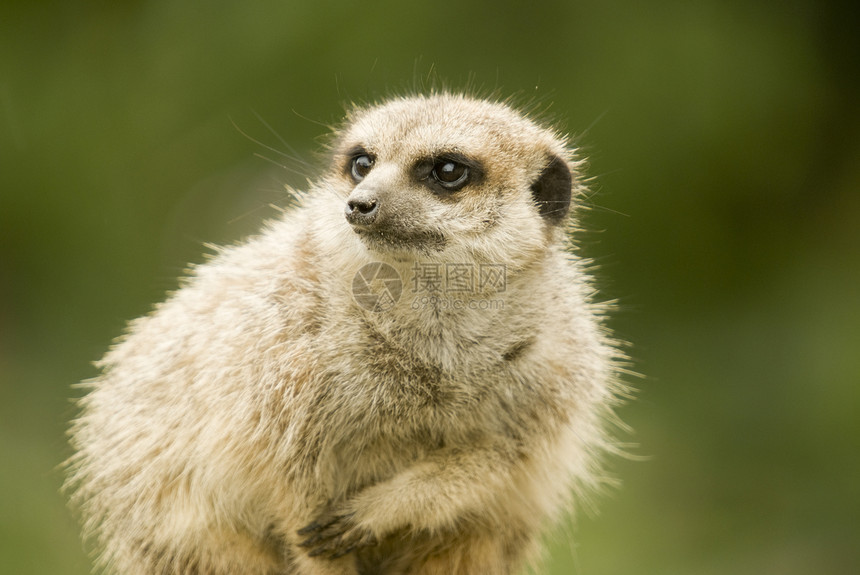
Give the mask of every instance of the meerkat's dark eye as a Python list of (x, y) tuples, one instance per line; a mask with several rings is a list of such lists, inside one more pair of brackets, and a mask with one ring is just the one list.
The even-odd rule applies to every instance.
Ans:
[(352, 178), (357, 182), (361, 182), (371, 170), (373, 166), (374, 162), (373, 158), (367, 154), (359, 154), (352, 158), (350, 170)]
[(431, 174), (439, 184), (445, 188), (451, 190), (456, 190), (462, 187), (468, 182), (470, 175), (470, 171), (469, 167), (462, 163), (451, 160), (441, 160), (434, 165)]

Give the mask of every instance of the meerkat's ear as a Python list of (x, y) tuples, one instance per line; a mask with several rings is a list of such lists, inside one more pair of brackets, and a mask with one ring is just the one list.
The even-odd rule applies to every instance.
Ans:
[(570, 206), (572, 190), (572, 176), (567, 162), (557, 156), (553, 156), (538, 178), (531, 186), (532, 195), (542, 217), (554, 224), (560, 224), (566, 217)]

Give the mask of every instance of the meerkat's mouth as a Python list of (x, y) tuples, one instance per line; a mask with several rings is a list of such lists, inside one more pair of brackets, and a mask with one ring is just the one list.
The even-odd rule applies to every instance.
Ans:
[(404, 232), (398, 229), (393, 229), (389, 226), (382, 227), (378, 226), (367, 227), (353, 225), (353, 229), (367, 247), (372, 250), (382, 252), (403, 251), (420, 254), (437, 253), (443, 251), (448, 243), (443, 234), (426, 230)]

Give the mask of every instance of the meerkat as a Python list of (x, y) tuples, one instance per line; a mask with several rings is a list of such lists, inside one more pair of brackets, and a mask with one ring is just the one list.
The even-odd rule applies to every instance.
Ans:
[(505, 574), (522, 572), (540, 555), (540, 536), (563, 516), (575, 498), (602, 481), (600, 456), (613, 448), (606, 426), (621, 388), (617, 378), (619, 351), (603, 325), (604, 307), (596, 301), (586, 266), (571, 245), (572, 213), (583, 191), (580, 159), (565, 137), (501, 102), (441, 92), (392, 99), (372, 107), (354, 107), (334, 134), (328, 170), (301, 195), (301, 203), (242, 244), (226, 248), (191, 271), (181, 286), (150, 314), (136, 321), (98, 364), (101, 375), (90, 381), (69, 435), (75, 453), (69, 461), (67, 486), (103, 570), (124, 575), (162, 574), (337, 575), (374, 574)]

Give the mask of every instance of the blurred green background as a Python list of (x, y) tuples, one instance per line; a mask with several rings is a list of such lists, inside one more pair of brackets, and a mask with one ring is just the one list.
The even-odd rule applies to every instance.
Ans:
[(237, 241), (289, 200), (283, 184), (301, 185), (315, 170), (318, 141), (349, 100), (369, 101), (413, 86), (436, 74), (455, 87), (470, 85), (538, 102), (580, 139), (595, 179), (580, 244), (598, 262), (602, 296), (621, 302), (611, 326), (632, 345), (640, 397), (620, 411), (635, 432), (623, 436), (645, 460), (612, 462), (624, 486), (598, 499), (599, 514), (585, 515), (553, 540), (549, 574), (860, 574), (860, 89), (860, 36), (852, 3), (807, 0), (777, 2), (711, 1), (451, 2), (150, 1), (130, 2), (3, 2), (0, 17), (0, 574), (85, 574), (90, 568), (73, 518), (65, 508), (56, 465), (68, 455), (64, 434), (76, 382), (96, 374), (90, 362), (100, 357), (127, 320), (144, 313), (171, 288), (188, 261), (201, 261), (202, 243)]

